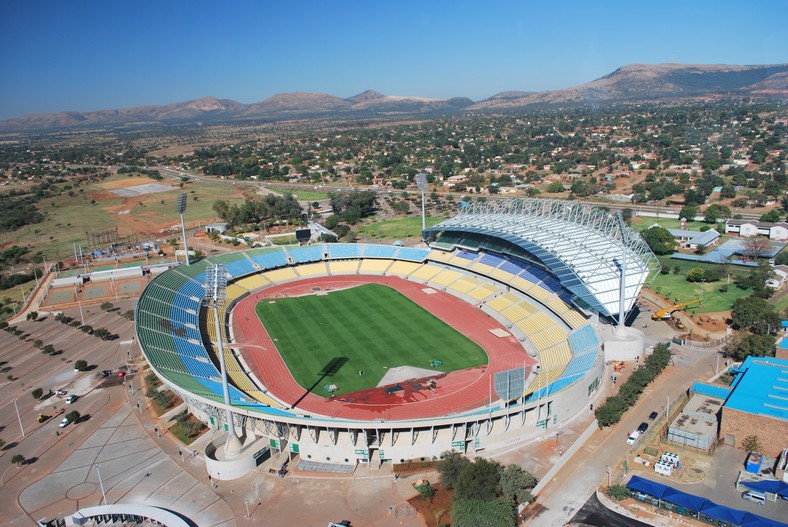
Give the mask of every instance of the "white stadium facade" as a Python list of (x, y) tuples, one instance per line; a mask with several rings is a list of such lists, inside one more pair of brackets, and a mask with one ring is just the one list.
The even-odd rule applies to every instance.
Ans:
[[(425, 243), (419, 248), (370, 244), (316, 243), (302, 246), (251, 249), (213, 256), (191, 265), (171, 268), (152, 279), (136, 304), (136, 332), (141, 347), (153, 371), (203, 421), (226, 432), (228, 415), (240, 439), (219, 438), (204, 450), (208, 473), (219, 479), (235, 479), (254, 469), (269, 452), (288, 452), (308, 469), (351, 473), (359, 463), (380, 464), (433, 458), (448, 450), (470, 453), (503, 447), (539, 433), (553, 434), (576, 413), (587, 412), (603, 377), (605, 358), (599, 326), (610, 324), (619, 312), (622, 270), (624, 279), (623, 311), (631, 310), (641, 289), (659, 266), (656, 259), (637, 233), (603, 209), (571, 202), (534, 199), (492, 200), (464, 207), (455, 215), (423, 231)], [(436, 403), (433, 415), (409, 419), (340, 417), (302, 410), (295, 402), (281, 397), (256, 374), (241, 349), (234, 346), (233, 308), (245, 298), (270, 288), (319, 276), (394, 277), (451, 295), (482, 310), (522, 346), (522, 357), (535, 366), (520, 370), (519, 392), (501, 395), (496, 371), (496, 389), (486, 401), (471, 409), (447, 413)], [(218, 311), (223, 350), (220, 357), (213, 310), (205, 307), (205, 276), (211, 264), (222, 264), (227, 276), (226, 302)], [(220, 376), (224, 361), (229, 384), (226, 399)]]

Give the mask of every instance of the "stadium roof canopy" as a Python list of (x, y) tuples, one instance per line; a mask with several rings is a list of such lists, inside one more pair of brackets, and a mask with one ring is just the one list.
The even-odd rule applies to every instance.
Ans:
[[(622, 259), (626, 270), (624, 312), (630, 310), (643, 286), (659, 265), (657, 259), (637, 232), (625, 225), (621, 228), (616, 218), (608, 212), (597, 207), (567, 201), (536, 199), (508, 199), (504, 200), (490, 200), (461, 208), (456, 215), (424, 231), (424, 239), (431, 240), (446, 232), (475, 234), (503, 240), (525, 251), (525, 258), (555, 275), (566, 289), (571, 292), (576, 303), (611, 318), (619, 312), (619, 292)], [(513, 256), (524, 257), (518, 250)]]

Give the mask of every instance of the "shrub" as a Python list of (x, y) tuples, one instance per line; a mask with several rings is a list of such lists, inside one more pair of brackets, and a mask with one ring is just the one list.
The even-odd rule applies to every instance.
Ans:
[(12, 457), (11, 462), (20, 466), (25, 462), (25, 458), (22, 454), (17, 454)]
[(31, 391), (32, 396), (36, 399), (40, 399), (42, 397), (43, 393), (43, 389), (39, 387)]
[(617, 501), (623, 500), (629, 497), (629, 493), (625, 485), (615, 485), (607, 487), (607, 494), (613, 499)]
[(84, 371), (87, 367), (88, 366), (87, 361), (80, 359), (81, 360), (77, 360), (74, 364), (75, 369), (80, 371)]

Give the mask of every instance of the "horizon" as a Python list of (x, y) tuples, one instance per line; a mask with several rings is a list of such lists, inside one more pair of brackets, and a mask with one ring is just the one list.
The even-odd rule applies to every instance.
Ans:
[(37, 3), (11, 3), (0, 5), (0, 70), (7, 81), (0, 86), (0, 120), (34, 114), (90, 111), (184, 102), (209, 96), (250, 104), (280, 93), (317, 92), (348, 98), (370, 89), (388, 95), (445, 99), (464, 96), (476, 102), (505, 91), (541, 91), (562, 89), (590, 82), (629, 64), (713, 64), (746, 65), (785, 64), (788, 30), (780, 20), (788, 19), (788, 3), (769, 0), (744, 9), (734, 1), (682, 3), (672, 0), (657, 6), (602, 1), (592, 5), (574, 0), (557, 6), (533, 5), (480, 6), (471, 3), (439, 2), (424, 6), (413, 2), (350, 7), (306, 1), (286, 6), (240, 2), (229, 6), (180, 0), (163, 5), (145, 2), (128, 5), (90, 1), (79, 5), (48, 0)]

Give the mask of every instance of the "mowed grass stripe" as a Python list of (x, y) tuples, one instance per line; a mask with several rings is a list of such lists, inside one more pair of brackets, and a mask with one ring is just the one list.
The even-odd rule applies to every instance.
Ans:
[[(325, 384), (336, 384), (338, 388), (335, 395), (371, 388), (377, 385), (390, 367), (408, 365), (427, 369), (431, 360), (440, 359), (443, 364), (441, 371), (452, 371), (487, 364), (487, 356), (479, 346), (400, 293), (386, 286), (375, 284), (368, 284), (328, 294), (279, 299), (272, 303), (267, 299), (256, 306), (257, 313), (295, 379), (302, 387), (322, 396), (329, 395), (322, 389)], [(323, 369), (333, 362), (341, 361), (341, 368), (324, 376)], [(366, 375), (359, 375), (360, 370), (366, 371)]]

